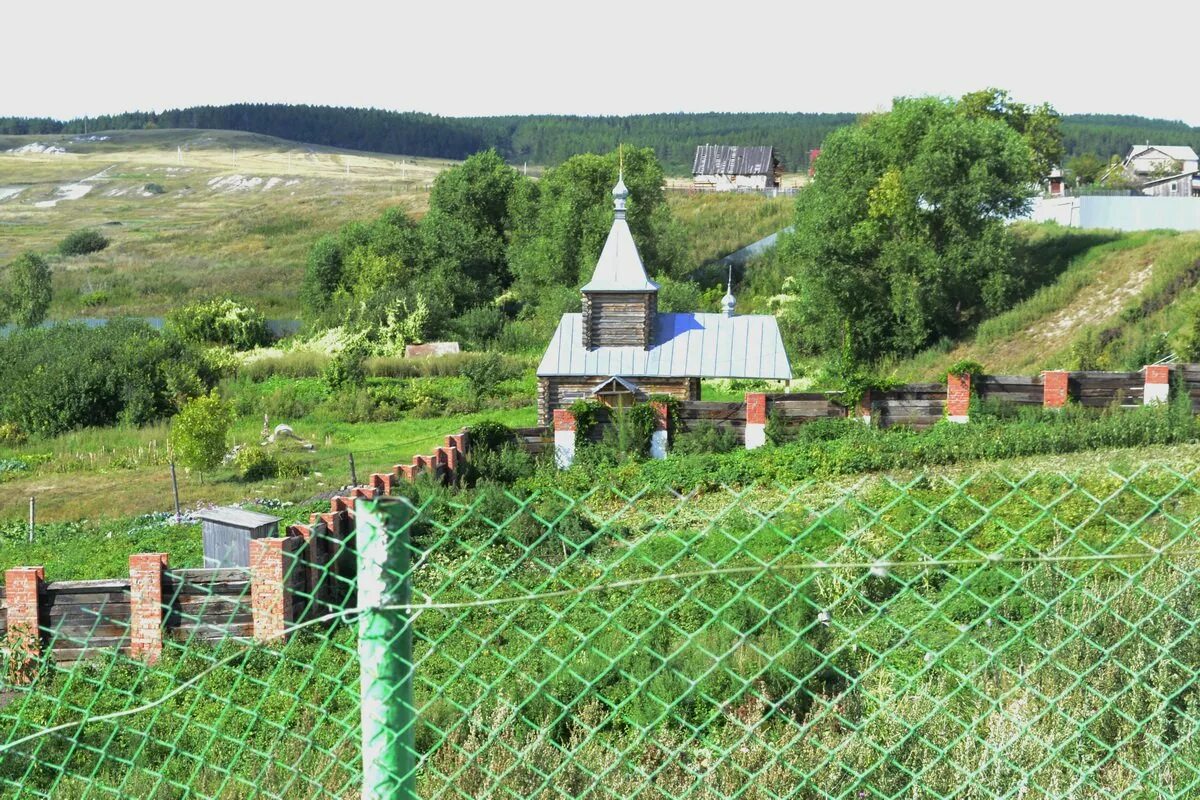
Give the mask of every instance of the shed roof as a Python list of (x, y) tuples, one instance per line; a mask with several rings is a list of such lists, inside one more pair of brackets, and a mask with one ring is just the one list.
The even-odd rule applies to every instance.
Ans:
[(652, 346), (648, 349), (632, 346), (585, 348), (582, 342), (582, 314), (574, 313), (563, 316), (537, 369), (538, 376), (583, 376), (748, 378), (790, 380), (792, 375), (776, 319), (768, 315), (725, 316), (713, 313), (665, 313), (657, 315)]
[(245, 510), (237, 507), (217, 507), (198, 512), (195, 516), (201, 520), (216, 522), (234, 527), (246, 529), (254, 529), (281, 521), (280, 517), (273, 516)]
[(699, 145), (696, 150), (693, 167), (693, 175), (772, 175), (775, 167), (776, 161), (773, 146)]

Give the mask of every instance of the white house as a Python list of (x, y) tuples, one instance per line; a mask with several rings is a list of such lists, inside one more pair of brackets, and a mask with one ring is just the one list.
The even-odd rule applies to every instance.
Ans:
[(1184, 145), (1152, 145), (1148, 143), (1143, 146), (1132, 146), (1123, 163), (1123, 168), (1131, 177), (1142, 178), (1155, 178), (1194, 172), (1200, 169), (1200, 157), (1192, 147)]
[(702, 145), (697, 147), (693, 167), (693, 179), (695, 188), (719, 191), (735, 191), (739, 189), (768, 189), (780, 187), (783, 173), (783, 166), (772, 146)]

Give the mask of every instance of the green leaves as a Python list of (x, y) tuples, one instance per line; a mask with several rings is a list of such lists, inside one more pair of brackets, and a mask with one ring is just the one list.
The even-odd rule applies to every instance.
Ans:
[(842, 345), (845, 321), (851, 325), (855, 359), (871, 360), (888, 353), (909, 353), (944, 336), (953, 335), (1026, 292), (1031, 282), (1014, 256), (1014, 245), (1004, 221), (1026, 208), (1036, 156), (1015, 124), (1026, 125), (1026, 112), (1017, 113), (1010, 103), (955, 103), (934, 98), (898, 99), (890, 112), (869, 117), (858, 125), (832, 133), (823, 149), (815, 182), (797, 200), (795, 233), (782, 251), (797, 277), (799, 324), (789, 326), (799, 352), (827, 352)]
[(214, 392), (207, 395), (195, 398), (188, 402), (172, 420), (169, 443), (174, 459), (184, 467), (202, 472), (219, 466), (225, 454), (229, 432), (233, 419), (232, 409)]

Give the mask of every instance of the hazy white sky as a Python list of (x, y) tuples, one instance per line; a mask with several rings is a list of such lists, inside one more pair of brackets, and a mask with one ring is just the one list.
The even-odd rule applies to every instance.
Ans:
[(1127, 113), (1200, 123), (1200, 93), (1196, 91), (1195, 41), (1200, 12), (1195, 2), (1163, 0), (1147, 5), (1070, 0), (960, 0), (956, 2), (766, 2), (762, 0), (601, 2), (517, 0), (472, 3), (455, 0), (308, 3), (255, 0), (153, 0), (6, 2), (0, 20), (4, 73), (0, 88), (0, 115), (72, 116), (245, 101), (350, 105), (457, 115), (550, 113), (613, 114), (677, 111), (862, 111), (886, 107), (894, 95), (956, 94), (990, 85), (1008, 88), (1019, 101), (1050, 102), (1063, 112)]

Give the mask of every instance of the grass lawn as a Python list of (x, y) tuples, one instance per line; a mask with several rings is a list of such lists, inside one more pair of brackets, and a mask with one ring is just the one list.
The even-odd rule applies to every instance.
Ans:
[[(167, 426), (158, 425), (135, 429), (117, 428), (84, 430), (14, 448), (0, 448), (0, 466), (15, 459), (35, 463), (30, 469), (1, 471), (0, 520), (25, 520), (30, 496), (36, 496), (39, 522), (116, 519), (172, 510), (173, 500), (166, 444)], [(371, 472), (384, 471), (444, 443), (445, 436), (482, 419), (494, 419), (517, 428), (536, 424), (536, 409), (532, 404), (522, 408), (489, 410), (471, 414), (358, 424), (314, 422), (303, 419), (289, 422), (298, 435), (316, 446), (313, 475), (300, 479), (275, 479), (252, 483), (240, 482), (228, 467), (204, 476), (179, 471), (180, 500), (184, 509), (265, 497), (296, 503), (350, 483), (348, 456), (354, 453), (359, 483), (364, 483)], [(230, 440), (235, 443), (259, 442), (262, 422), (243, 418), (235, 426)]]

